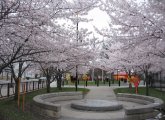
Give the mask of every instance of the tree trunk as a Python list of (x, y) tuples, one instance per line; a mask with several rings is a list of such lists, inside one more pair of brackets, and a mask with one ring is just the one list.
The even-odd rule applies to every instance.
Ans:
[(130, 79), (131, 81), (131, 73), (130, 69), (128, 74), (129, 80), (129, 88), (131, 92), (132, 90), (132, 85)]
[(111, 86), (111, 82), (110, 78), (108, 79), (109, 85), (110, 86)]
[(76, 64), (76, 73), (75, 86), (75, 90), (78, 91), (78, 66)]
[(13, 66), (14, 65), (10, 65), (11, 71), (12, 76), (15, 82), (15, 87), (14, 100), (17, 101), (18, 99), (18, 88), (20, 87), (19, 84), (19, 77), (16, 76), (15, 73)]
[[(12, 75), (15, 81), (15, 94), (14, 99), (17, 100), (18, 100), (18, 94), (20, 94), (20, 85), (21, 87), (20, 83), (21, 85), (22, 70), (22, 69), (24, 62), (19, 62), (19, 66), (18, 77), (16, 75), (12, 64), (10, 67), (11, 67)], [(18, 89), (19, 89), (19, 90), (18, 91)]]
[(120, 78), (118, 81), (118, 85), (120, 88)]
[(19, 82), (17, 81), (19, 81), (16, 77), (15, 79), (15, 89), (14, 100), (17, 101), (18, 99), (18, 90), (19, 86), (18, 88)]
[(86, 88), (88, 85), (88, 81), (86, 79)]
[(149, 96), (149, 82), (148, 75), (148, 71), (145, 71), (145, 75), (146, 87), (146, 96)]
[(57, 87), (60, 91), (62, 89), (61, 84), (62, 86), (62, 73), (59, 72), (57, 75)]
[(99, 85), (99, 79), (97, 77), (97, 88)]
[(57, 87), (60, 91), (62, 89), (61, 86), (61, 80), (62, 82), (61, 78), (58, 78), (57, 81)]
[(50, 93), (50, 79), (48, 75), (47, 78), (47, 93)]
[(47, 83), (47, 93), (50, 93), (50, 83)]
[(2, 73), (3, 69), (0, 68), (0, 75)]

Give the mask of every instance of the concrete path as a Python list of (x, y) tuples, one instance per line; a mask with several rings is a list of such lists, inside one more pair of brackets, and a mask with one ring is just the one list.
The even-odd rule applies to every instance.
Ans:
[[(93, 111), (88, 111), (76, 110), (70, 107), (70, 103), (74, 101), (76, 100), (74, 100), (72, 101), (66, 101), (58, 102), (61, 104), (62, 108), (61, 110), (62, 116), (60, 119), (61, 120), (124, 120), (124, 114), (125, 114), (123, 109), (116, 111), (107, 111), (103, 112)], [(114, 88), (117, 88), (114, 86), (110, 86), (112, 87), (104, 86), (96, 87), (92, 86), (94, 87), (87, 87), (91, 90), (90, 91), (85, 97), (85, 99), (96, 99), (103, 100), (116, 101), (116, 99), (115, 95), (113, 91)], [(124, 107), (129, 106), (134, 106), (139, 104), (128, 102), (130, 103), (126, 103), (122, 102), (122, 105), (123, 103)]]
[(113, 91), (113, 90), (115, 87), (101, 86), (99, 87), (87, 87), (91, 90), (90, 91), (86, 96), (87, 99), (97, 99), (112, 100), (116, 100), (116, 97)]

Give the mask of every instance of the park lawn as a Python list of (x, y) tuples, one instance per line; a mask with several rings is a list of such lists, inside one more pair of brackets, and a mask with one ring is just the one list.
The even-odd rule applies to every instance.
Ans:
[[(20, 109), (18, 109), (17, 104), (17, 102), (10, 98), (9, 99), (1, 100), (0, 101), (0, 120), (38, 120), (38, 118), (31, 113), (28, 109), (29, 106), (30, 108), (30, 104), (33, 102), (32, 98), (37, 95), (41, 94), (45, 94), (46, 93), (46, 89), (43, 89), (29, 93), (26, 94), (25, 103), (26, 105), (24, 113), (22, 110), (22, 106), (21, 104)], [(62, 90), (58, 90), (57, 88), (51, 88), (51, 93), (54, 92), (66, 92), (75, 91), (75, 88), (62, 88)], [(89, 89), (83, 88), (78, 88), (78, 91), (83, 91), (81, 92), (85, 93), (89, 92)], [(20, 102), (22, 105), (22, 96), (19, 98), (21, 98)]]
[[(87, 85), (90, 86), (97, 86), (97, 82), (96, 84), (95, 81), (87, 81)], [(108, 82), (105, 82), (105, 83), (101, 81), (99, 81), (99, 85), (108, 85)], [(86, 85), (86, 81), (79, 81), (79, 85)]]
[[(99, 84), (99, 86), (108, 86), (109, 84), (109, 82), (108, 81), (104, 82), (103, 83), (100, 79)], [(88, 81), (87, 84), (89, 86), (97, 86), (97, 83), (94, 81)], [(79, 81), (79, 85), (81, 86), (85, 86), (86, 85), (86, 81)], [(114, 80), (114, 84), (118, 84), (118, 81)], [(76, 83), (72, 83), (69, 85), (74, 85)], [(112, 85), (112, 81), (111, 79), (111, 83)], [(66, 85), (68, 85), (67, 83)]]
[[(149, 88), (149, 96), (151, 96), (156, 97), (162, 99), (165, 103), (165, 92), (163, 92), (157, 89), (153, 88)], [(133, 87), (131, 91), (129, 88), (120, 88), (114, 89), (115, 94), (120, 93), (126, 93), (135, 94), (135, 88)], [(138, 90), (138, 94), (142, 95), (146, 95), (146, 88), (144, 87), (139, 87)]]

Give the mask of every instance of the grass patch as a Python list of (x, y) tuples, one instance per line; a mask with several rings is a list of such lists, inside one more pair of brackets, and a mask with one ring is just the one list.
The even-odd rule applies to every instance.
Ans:
[[(36, 120), (40, 119), (35, 117), (32, 113), (25, 109), (24, 113), (20, 105), (20, 111), (17, 106), (17, 102), (11, 99), (7, 99), (5, 100), (0, 100), (0, 120)], [(46, 93), (46, 89), (43, 89), (29, 93), (26, 94), (25, 103), (27, 107), (29, 106), (30, 108), (30, 104), (33, 102), (32, 98), (37, 95), (41, 94), (45, 94)], [(58, 90), (57, 88), (51, 88), (51, 93), (56, 92), (66, 92), (75, 91), (75, 88), (70, 88), (71, 87), (67, 88), (62, 88), (62, 90)], [(83, 91), (81, 92), (85, 93), (89, 92), (89, 89), (83, 88), (78, 88), (78, 91)], [(21, 98), (20, 102), (21, 101), (20, 103), (22, 103), (22, 100)], [(22, 98), (22, 96), (20, 97)]]
[[(103, 82), (100, 80), (99, 82), (99, 86), (108, 86), (109, 84), (109, 82), (107, 81)], [(87, 84), (89, 86), (97, 86), (97, 83), (94, 81), (88, 81)], [(81, 86), (85, 86), (86, 84), (86, 82), (84, 81), (79, 81), (79, 85)], [(75, 85), (75, 83), (69, 83), (69, 84), (66, 82), (65, 81), (65, 85)], [(114, 80), (114, 84), (118, 84), (118, 81)], [(111, 79), (111, 84), (113, 84), (113, 81)]]
[[(165, 103), (165, 92), (158, 90), (154, 88), (149, 88), (149, 96), (151, 96), (156, 97), (162, 99)], [(114, 89), (115, 94), (120, 93), (126, 93), (135, 94), (135, 88), (133, 87), (131, 91), (129, 88), (120, 88)], [(142, 95), (146, 95), (146, 88), (144, 87), (139, 87), (138, 90), (138, 94)]]

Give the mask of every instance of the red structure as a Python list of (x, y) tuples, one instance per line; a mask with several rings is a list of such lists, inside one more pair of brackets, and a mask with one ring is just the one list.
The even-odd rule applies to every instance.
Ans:
[(136, 89), (136, 94), (138, 91), (138, 86), (140, 82), (140, 79), (138, 75), (131, 75), (129, 78), (129, 75), (125, 72), (118, 72), (118, 73), (113, 75), (114, 79), (117, 80), (122, 80), (127, 81), (134, 84), (134, 85)]
[(127, 80), (128, 78), (128, 74), (125, 72), (118, 72), (118, 73), (113, 75), (114, 79), (117, 80)]

